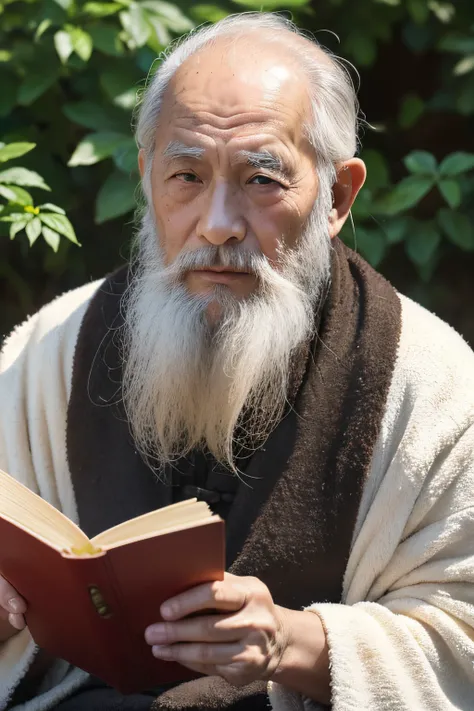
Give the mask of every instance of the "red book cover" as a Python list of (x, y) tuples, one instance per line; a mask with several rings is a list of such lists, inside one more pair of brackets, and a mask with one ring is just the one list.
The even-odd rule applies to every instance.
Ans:
[(195, 674), (178, 664), (161, 661), (153, 657), (150, 646), (143, 640), (146, 626), (160, 621), (159, 607), (163, 601), (195, 585), (223, 578), (225, 561), (224, 544), (224, 522), (216, 516), (181, 529), (159, 532), (148, 537), (122, 543), (93, 555), (78, 556), (57, 550), (45, 541), (0, 515), (0, 572), (26, 600), (28, 605), (27, 624), (36, 643), (55, 657), (62, 658), (96, 676), (123, 693), (142, 691), (161, 684), (193, 678)]

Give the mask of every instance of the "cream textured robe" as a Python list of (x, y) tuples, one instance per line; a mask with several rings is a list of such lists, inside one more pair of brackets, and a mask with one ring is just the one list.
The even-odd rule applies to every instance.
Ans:
[[(329, 641), (334, 711), (474, 711), (474, 353), (448, 325), (402, 296), (402, 332), (385, 414), (362, 499), (344, 582), (343, 604), (317, 603), (310, 607), (322, 617)], [(7, 339), (0, 361), (0, 466), (78, 522), (66, 454), (65, 428), (75, 344), (81, 320), (98, 282), (70, 292), (54, 301), (22, 325)], [(13, 691), (27, 669), (34, 653), (34, 645), (26, 629), (0, 647), (0, 709), (5, 708)], [(85, 673), (59, 662), (43, 684), (43, 693), (20, 708), (30, 711), (51, 708), (87, 678)], [(320, 706), (276, 684), (269, 684), (269, 698), (274, 711), (313, 711)], [(314, 570), (315, 578), (325, 572)]]

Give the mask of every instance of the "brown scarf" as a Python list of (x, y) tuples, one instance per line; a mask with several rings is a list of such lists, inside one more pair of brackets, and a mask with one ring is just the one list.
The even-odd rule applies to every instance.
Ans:
[[(240, 485), (226, 521), (228, 569), (234, 574), (257, 576), (268, 586), (277, 604), (298, 610), (316, 601), (340, 602), (344, 575), (361, 495), (380, 428), (395, 360), (400, 330), (400, 302), (393, 288), (357, 255), (336, 239), (334, 244), (331, 287), (325, 303), (318, 334), (311, 346), (294, 404), (258, 451), (254, 453), (246, 469), (252, 487)], [(117, 336), (122, 322), (120, 302), (128, 280), (128, 272), (123, 269), (106, 280), (91, 301), (81, 327), (76, 348), (67, 427), (68, 459), (82, 528), (90, 537), (113, 525), (171, 502), (171, 489), (159, 482), (134, 448), (120, 405), (121, 384), (120, 355)], [(216, 677), (205, 677), (179, 685), (160, 696), (152, 706), (157, 711), (196, 711), (200, 709), (261, 711), (268, 703), (263, 682), (237, 689)]]

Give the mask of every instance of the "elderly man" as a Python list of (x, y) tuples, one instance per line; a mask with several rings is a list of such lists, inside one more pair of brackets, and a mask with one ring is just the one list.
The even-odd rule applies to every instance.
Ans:
[(353, 89), (341, 65), (281, 18), (265, 14), (235, 16), (191, 35), (169, 53), (151, 82), (141, 106), (137, 132), (145, 203), (133, 262), (105, 280), (65, 294), (30, 319), (6, 341), (1, 362), (0, 465), (78, 522), (89, 535), (151, 509), (196, 495), (226, 519), (228, 572), (223, 581), (194, 588), (161, 606), (162, 621), (143, 631), (152, 655), (179, 662), (203, 675), (194, 681), (125, 698), (61, 660), (50, 660), (36, 649), (23, 622), (26, 603), (2, 580), (1, 705), (29, 709), (235, 709), (315, 709), (330, 704), (335, 711), (442, 711), (474, 708), (474, 559), (471, 551), (474, 516), (474, 356), (462, 339), (441, 321), (401, 295), (336, 238), (366, 175), (356, 152), (357, 107)]

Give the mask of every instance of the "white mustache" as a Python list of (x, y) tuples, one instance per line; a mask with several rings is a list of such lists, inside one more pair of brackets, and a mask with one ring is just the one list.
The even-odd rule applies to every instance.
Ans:
[(173, 262), (164, 269), (164, 276), (174, 281), (179, 279), (185, 273), (195, 269), (211, 268), (215, 267), (230, 268), (235, 270), (244, 271), (262, 278), (269, 265), (267, 258), (261, 253), (244, 249), (240, 247), (218, 246), (209, 245), (198, 249), (180, 253)]

